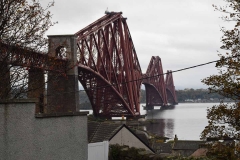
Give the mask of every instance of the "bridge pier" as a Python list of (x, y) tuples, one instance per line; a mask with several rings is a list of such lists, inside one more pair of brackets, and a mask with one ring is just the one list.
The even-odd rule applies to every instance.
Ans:
[(78, 89), (79, 91), (78, 82), (78, 69), (76, 65), (77, 63), (77, 51), (76, 36), (72, 35), (55, 35), (51, 36), (48, 36), (49, 40), (49, 56), (52, 56), (58, 58), (68, 59), (69, 62), (67, 70), (66, 75), (61, 74), (51, 71), (48, 72), (47, 99), (47, 113), (54, 113), (71, 112), (75, 112), (80, 110), (79, 101), (79, 94)]
[(2, 60), (0, 63), (0, 99), (6, 99), (10, 98), (11, 85), (10, 82), (10, 70), (8, 64), (3, 62)]
[(38, 99), (38, 103), (36, 104), (36, 108), (35, 112), (38, 113), (44, 113), (44, 98), (45, 100), (44, 93), (45, 88), (44, 71), (41, 69), (36, 68), (32, 68), (27, 72), (29, 72), (28, 83), (28, 90), (27, 94), (28, 98), (36, 98)]

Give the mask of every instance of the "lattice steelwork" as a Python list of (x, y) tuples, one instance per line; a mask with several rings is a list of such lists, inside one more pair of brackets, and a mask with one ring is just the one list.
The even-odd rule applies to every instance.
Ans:
[(75, 34), (77, 37), (77, 43), (79, 55), (79, 63), (78, 67), (79, 73), (79, 80), (85, 89), (93, 108), (93, 112), (95, 116), (113, 117), (114, 116), (134, 116), (139, 115), (140, 110), (139, 106), (140, 92), (142, 74), (141, 70), (131, 36), (126, 22), (126, 18), (122, 17), (121, 13), (112, 12), (99, 19)]
[(169, 70), (168, 69), (165, 81), (167, 94), (167, 98), (169, 103), (174, 104), (178, 104), (176, 95), (175, 90), (174, 82), (173, 79), (172, 72), (173, 71)]
[[(159, 56), (152, 56), (151, 60), (148, 67), (145, 75), (144, 76), (143, 84), (145, 85), (146, 93), (146, 105), (147, 107), (160, 106), (164, 106), (168, 104), (166, 90), (164, 79), (163, 70), (161, 60)], [(146, 78), (149, 77), (151, 78)]]
[(28, 68), (38, 68), (44, 70), (58, 72), (65, 74), (67, 69), (68, 62), (67, 59), (62, 59), (54, 57), (51, 57), (46, 54), (40, 53), (30, 50), (24, 49), (19, 47), (7, 45), (3, 43), (0, 43), (1, 52), (5, 50), (9, 52), (2, 52), (0, 55), (0, 61), (4, 61), (8, 63), (9, 64), (16, 66), (20, 66)]

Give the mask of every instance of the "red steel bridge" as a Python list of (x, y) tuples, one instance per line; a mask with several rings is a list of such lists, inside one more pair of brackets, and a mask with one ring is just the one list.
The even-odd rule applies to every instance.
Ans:
[[(15, 65), (24, 65), (33, 68), (42, 68), (48, 71), (48, 79), (53, 77), (58, 73), (55, 71), (64, 71), (64, 76), (57, 76), (57, 83), (48, 82), (47, 93), (44, 109), (38, 109), (38, 111), (49, 113), (74, 112), (79, 110), (78, 80), (79, 80), (88, 96), (91, 103), (94, 115), (98, 117), (114, 117), (121, 116), (132, 117), (140, 115), (140, 95), (141, 85), (144, 84), (146, 89), (146, 106), (150, 108), (154, 106), (166, 106), (170, 104), (177, 104), (177, 100), (175, 90), (172, 73), (169, 69), (164, 77), (162, 65), (160, 57), (156, 56), (152, 56), (147, 71), (143, 74), (141, 69), (131, 35), (126, 21), (121, 12), (111, 12), (96, 21), (72, 35), (60, 35), (48, 36), (49, 40), (49, 51), (48, 55), (36, 54), (23, 54), (17, 51), (12, 55), (9, 63), (15, 63)], [(33, 92), (33, 97), (39, 97), (43, 90)], [(52, 65), (56, 62), (57, 66)]]

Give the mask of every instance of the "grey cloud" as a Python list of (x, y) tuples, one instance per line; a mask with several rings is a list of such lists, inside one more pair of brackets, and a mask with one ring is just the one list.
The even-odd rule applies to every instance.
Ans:
[[(50, 29), (46, 34), (72, 34), (76, 32), (104, 15), (104, 12), (108, 6), (109, 11), (123, 11), (123, 16), (128, 18), (127, 22), (129, 27), (143, 72), (145, 71), (152, 56), (159, 55), (162, 59), (164, 71), (168, 69), (174, 70), (217, 59), (217, 51), (221, 45), (220, 40), (221, 35), (220, 26), (227, 25), (218, 18), (222, 15), (213, 9), (212, 4), (217, 4), (222, 5), (224, 1), (214, 0), (207, 0), (203, 1), (195, 0), (153, 0), (149, 1), (141, 0), (123, 0), (119, 1), (107, 0), (77, 0), (57, 0), (54, 7), (50, 9), (53, 14), (53, 21), (58, 21), (59, 23)], [(205, 68), (194, 69), (173, 74), (176, 88), (207, 88), (200, 81), (201, 79), (217, 72), (214, 65), (210, 65)], [(48, 1), (43, 0), (40, 2), (46, 5)]]

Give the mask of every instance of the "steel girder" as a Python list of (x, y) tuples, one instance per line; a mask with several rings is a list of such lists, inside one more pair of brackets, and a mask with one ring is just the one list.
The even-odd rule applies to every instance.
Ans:
[(78, 56), (78, 60), (79, 80), (85, 89), (90, 101), (92, 105), (94, 115), (97, 116), (132, 116), (139, 115), (140, 109), (140, 92), (142, 73), (132, 39), (126, 22), (126, 18), (122, 17), (121, 13), (112, 13), (108, 14), (84, 28), (75, 34), (77, 36)]
[(157, 89), (154, 85), (147, 83), (142, 83), (145, 85), (146, 93), (146, 104), (147, 108), (157, 106), (163, 106), (164, 103), (163, 100), (162, 96), (160, 95)]
[(145, 75), (144, 76), (143, 84), (145, 85), (146, 91), (146, 97), (147, 107), (156, 106), (164, 106), (168, 104), (167, 97), (166, 89), (164, 79), (163, 70), (161, 60), (159, 56), (152, 56)]
[(4, 61), (8, 63), (9, 64), (16, 66), (20, 66), (28, 68), (38, 68), (44, 70), (58, 72), (65, 74), (67, 69), (68, 61), (67, 59), (62, 59), (48, 56), (48, 55), (43, 53), (39, 53), (29, 49), (25, 49), (15, 46), (11, 46), (0, 42), (0, 47), (2, 52), (0, 56), (0, 61)]
[(170, 70), (168, 70), (166, 76), (165, 82), (166, 86), (167, 96), (168, 102), (172, 104), (178, 104), (176, 94), (175, 92), (175, 88), (173, 78), (172, 71)]

